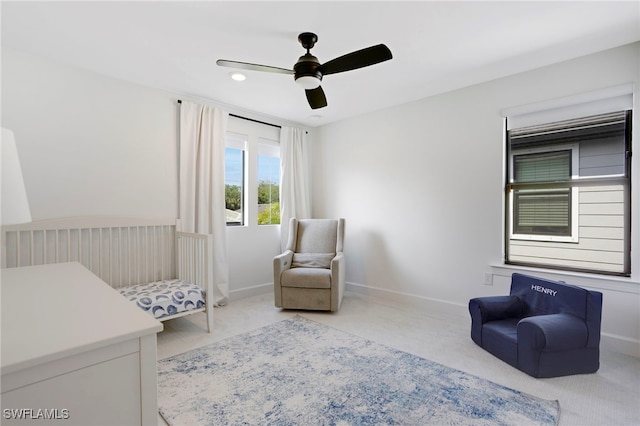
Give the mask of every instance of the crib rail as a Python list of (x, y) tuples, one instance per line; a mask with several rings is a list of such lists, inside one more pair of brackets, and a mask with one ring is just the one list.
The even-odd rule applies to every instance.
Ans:
[(115, 288), (172, 278), (176, 277), (175, 221), (169, 220), (82, 218), (70, 218), (33, 222), (28, 224), (2, 227), (2, 267), (6, 268), (77, 261), (110, 285)]
[(177, 278), (195, 284), (204, 289), (206, 296), (206, 306), (205, 310), (207, 318), (207, 326), (210, 333), (213, 326), (213, 300), (215, 300), (213, 286), (213, 273), (212, 264), (209, 260), (212, 252), (213, 238), (212, 234), (201, 234), (180, 232), (176, 232), (176, 248), (177, 256), (176, 258)]

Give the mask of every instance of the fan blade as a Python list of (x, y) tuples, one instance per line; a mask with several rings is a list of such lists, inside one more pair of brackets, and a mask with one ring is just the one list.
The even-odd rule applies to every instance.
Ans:
[(352, 70), (372, 65), (392, 59), (392, 54), (388, 47), (383, 44), (377, 45), (363, 49), (341, 56), (321, 65), (321, 70), (323, 75), (326, 75), (343, 72)]
[(216, 65), (222, 66), (242, 69), (256, 71), (279, 73), (293, 75), (294, 71), (292, 70), (281, 68), (263, 65), (242, 62), (234, 61), (220, 59), (216, 61)]
[(316, 87), (318, 88), (313, 89), (309, 89), (305, 90), (307, 99), (311, 108), (316, 109), (321, 108), (327, 106), (326, 98), (323, 90), (321, 86)]

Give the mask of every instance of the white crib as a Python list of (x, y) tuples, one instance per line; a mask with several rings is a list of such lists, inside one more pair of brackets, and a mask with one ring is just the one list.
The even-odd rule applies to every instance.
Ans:
[(116, 290), (120, 290), (141, 286), (150, 286), (161, 281), (178, 280), (195, 285), (204, 292), (204, 305), (175, 313), (165, 313), (156, 319), (163, 321), (199, 312), (206, 313), (208, 332), (213, 330), (213, 276), (211, 263), (208, 259), (212, 249), (212, 235), (180, 232), (175, 220), (105, 217), (76, 217), (69, 218), (35, 221), (27, 224), (2, 227), (2, 268), (7, 268), (54, 263), (79, 262)]

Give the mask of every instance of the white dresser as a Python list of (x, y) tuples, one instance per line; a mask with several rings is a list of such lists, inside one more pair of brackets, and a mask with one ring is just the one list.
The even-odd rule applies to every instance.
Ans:
[(63, 263), (30, 267), (3, 269), (1, 273), (0, 291), (1, 301), (1, 390), (2, 424), (129, 425), (157, 425), (157, 333), (162, 330), (162, 324), (127, 300), (79, 263)]

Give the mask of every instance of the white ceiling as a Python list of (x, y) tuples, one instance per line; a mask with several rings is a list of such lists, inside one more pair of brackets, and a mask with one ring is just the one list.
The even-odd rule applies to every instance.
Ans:
[[(640, 1), (506, 2), (357, 1), (353, 2), (189, 1), (79, 2), (2, 2), (2, 44), (132, 82), (233, 106), (313, 127), (368, 112), (640, 40)], [(231, 69), (216, 66), (218, 58), (256, 63), (291, 69), (299, 56), (306, 53), (297, 40), (298, 33), (315, 32), (319, 39), (312, 52), (322, 62), (368, 46), (385, 43), (393, 53), (393, 60), (362, 69), (326, 76), (322, 84), (329, 106), (311, 111), (303, 92), (288, 75), (246, 71), (247, 80), (239, 84), (228, 77)]]

